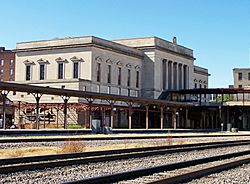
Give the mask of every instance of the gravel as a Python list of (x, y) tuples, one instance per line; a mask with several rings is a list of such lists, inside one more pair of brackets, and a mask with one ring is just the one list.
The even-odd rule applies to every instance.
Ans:
[(234, 184), (249, 184), (250, 182), (250, 164), (246, 164), (237, 168), (229, 170), (214, 174), (209, 175), (205, 177), (199, 179), (193, 180), (190, 182), (187, 183), (189, 184), (215, 184), (213, 183), (220, 184), (229, 184), (227, 183)]
[(64, 167), (60, 167), (47, 169), (39, 171), (27, 171), (5, 175), (0, 175), (0, 183), (57, 183), (81, 179), (91, 177), (104, 175), (118, 172), (122, 172), (135, 169), (151, 167), (160, 165), (165, 164), (194, 159), (211, 156), (217, 155), (225, 153), (230, 153), (238, 151), (249, 150), (249, 145), (247, 146), (238, 146), (198, 151), (194, 151), (179, 153), (160, 155), (141, 158), (133, 158), (125, 160), (114, 161), (93, 163), (87, 164), (75, 165)]

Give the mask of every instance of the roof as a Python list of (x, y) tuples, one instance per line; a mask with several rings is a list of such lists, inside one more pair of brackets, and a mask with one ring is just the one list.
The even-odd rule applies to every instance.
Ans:
[(178, 90), (173, 90), (169, 91), (170, 93), (185, 94), (229, 94), (246, 93), (250, 93), (250, 88), (197, 88), (195, 89), (190, 89), (180, 90), (176, 91)]
[(122, 101), (130, 103), (140, 103), (156, 105), (171, 106), (175, 106), (179, 107), (180, 106), (191, 106), (190, 104), (177, 102), (173, 102), (164, 100), (160, 100), (147, 98), (143, 98), (124, 96), (116, 95), (112, 94), (108, 94), (91, 92), (75, 90), (64, 89), (56, 88), (51, 88), (24, 84), (20, 84), (7, 82), (0, 82), (0, 90), (15, 91), (19, 92), (36, 93), (46, 94), (53, 95), (64, 96), (73, 97), (77, 97), (89, 99), (97, 99), (115, 101)]

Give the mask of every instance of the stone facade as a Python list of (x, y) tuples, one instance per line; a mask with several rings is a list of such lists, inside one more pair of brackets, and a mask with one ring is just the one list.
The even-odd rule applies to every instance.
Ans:
[[(16, 67), (19, 71), (15, 73), (16, 83), (22, 83), (52, 87), (87, 91), (129, 96), (140, 97), (153, 98), (157, 99), (163, 90), (167, 90), (190, 89), (194, 88), (196, 81), (202, 83), (202, 87), (208, 87), (208, 70), (194, 65), (193, 50), (182, 46), (178, 45), (175, 37), (173, 43), (157, 37), (152, 37), (128, 39), (116, 40), (110, 41), (91, 36), (87, 37), (69, 38), (40, 41), (17, 43), (16, 54)], [(55, 102), (60, 102), (60, 99), (54, 98)], [(43, 98), (44, 102), (51, 100)], [(77, 102), (77, 99), (71, 100), (71, 102)], [(17, 96), (12, 98), (19, 98), (18, 94)]]
[(208, 69), (202, 68), (203, 67), (194, 66), (193, 80), (194, 84), (194, 88), (207, 88), (208, 86), (208, 76), (210, 76), (210, 74), (208, 74)]
[(234, 84), (233, 87), (235, 88), (239, 88), (250, 87), (250, 68), (234, 68), (233, 71)]

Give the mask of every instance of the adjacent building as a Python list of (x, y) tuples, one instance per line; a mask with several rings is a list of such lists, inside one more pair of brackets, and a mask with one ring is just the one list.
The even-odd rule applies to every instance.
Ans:
[(239, 88), (250, 87), (250, 68), (234, 68), (233, 71), (233, 75), (234, 83), (233, 87), (235, 88)]
[(5, 47), (0, 47), (0, 81), (14, 81), (15, 79), (15, 52), (14, 52), (11, 50), (6, 50)]

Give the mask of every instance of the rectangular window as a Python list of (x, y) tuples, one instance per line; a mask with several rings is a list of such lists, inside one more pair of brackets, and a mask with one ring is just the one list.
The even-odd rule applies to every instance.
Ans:
[(13, 66), (14, 62), (14, 60), (12, 58), (10, 61), (10, 66)]
[(128, 90), (128, 96), (132, 95), (131, 94), (131, 92), (129, 88)]
[(107, 79), (107, 83), (111, 83), (111, 65), (108, 65), (108, 72)]
[(248, 80), (250, 80), (250, 71), (248, 74)]
[(13, 69), (10, 69), (10, 75), (13, 75)]
[(1, 60), (1, 64), (0, 62), (1, 66), (4, 66), (4, 60)]
[(73, 77), (74, 79), (78, 78), (79, 72), (79, 63), (78, 62), (74, 62), (74, 66)]
[(196, 82), (194, 88), (197, 88), (197, 84)]
[(9, 81), (13, 81), (13, 78), (10, 78)]
[(108, 86), (108, 94), (112, 93), (111, 92), (111, 86)]
[(121, 68), (119, 66), (118, 71), (118, 85), (121, 85)]
[(118, 88), (118, 95), (121, 95), (121, 88)]
[(26, 65), (26, 80), (31, 80), (31, 66), (30, 65)]
[(100, 82), (101, 76), (101, 64), (99, 63), (97, 63), (97, 82)]
[(242, 85), (237, 86), (240, 88), (242, 88)]
[(58, 79), (63, 79), (63, 63), (58, 63)]
[(0, 74), (4, 74), (4, 70), (2, 68), (0, 71)]
[(242, 73), (240, 71), (238, 74), (238, 80), (242, 80)]
[(44, 80), (45, 78), (45, 65), (44, 64), (40, 64), (40, 80)]
[(128, 69), (128, 75), (127, 82), (127, 86), (130, 86), (130, 79), (131, 71), (132, 70)]
[(136, 71), (136, 87), (139, 88), (139, 71)]

